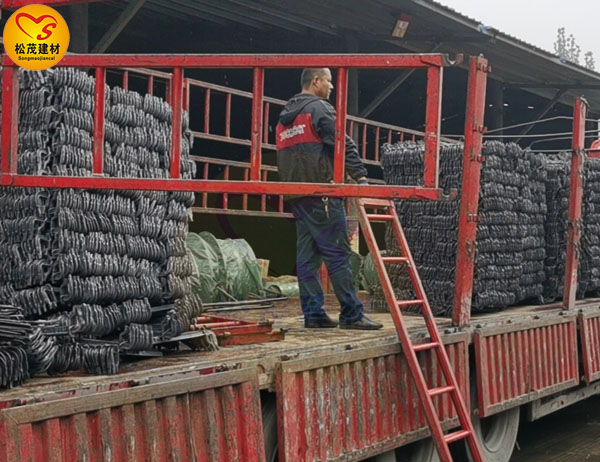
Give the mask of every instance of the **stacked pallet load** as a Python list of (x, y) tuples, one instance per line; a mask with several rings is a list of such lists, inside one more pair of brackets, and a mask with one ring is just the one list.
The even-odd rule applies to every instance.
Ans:
[[(186, 232), (189, 208), (193, 202), (193, 194), (150, 191), (76, 190), (69, 189), (52, 190), (5, 188), (0, 194), (0, 248), (7, 254), (6, 264), (0, 275), (0, 302), (20, 307), (26, 320), (45, 320), (46, 331), (56, 333), (57, 348), (46, 370), (58, 372), (84, 367), (92, 373), (117, 373), (121, 352), (151, 349), (155, 340), (182, 333), (195, 308), (177, 301), (190, 295), (183, 282), (191, 275), (190, 263), (185, 263), (186, 254), (177, 243)], [(21, 80), (18, 170), (22, 174), (92, 176), (92, 139), (95, 80), (85, 73), (68, 67), (41, 72), (22, 72)], [(106, 87), (105, 175), (115, 177), (168, 178), (170, 165), (171, 107), (159, 97)], [(183, 178), (193, 178), (195, 165), (189, 159), (191, 136), (184, 116), (181, 169)], [(154, 316), (152, 307), (171, 303), (182, 308), (182, 314), (175, 309), (162, 310), (160, 316)]]
[(596, 158), (586, 158), (584, 165), (584, 181), (583, 208), (582, 212), (583, 220), (580, 261), (580, 280), (578, 290), (579, 297), (590, 296), (598, 297), (600, 290), (600, 159)]
[(565, 271), (568, 213), (570, 174), (570, 155), (562, 153), (546, 156), (546, 196), (547, 212), (545, 226), (546, 257), (544, 266), (545, 278), (543, 285), (543, 298), (546, 303), (552, 302), (563, 296)]
[[(482, 154), (486, 160), (482, 167), (474, 288), (473, 307), (475, 311), (496, 310), (527, 299), (539, 299), (543, 290), (545, 247), (543, 227), (545, 216), (545, 189), (543, 161), (514, 144), (505, 145), (498, 142), (486, 142)], [(441, 145), (440, 154), (440, 187), (446, 190), (458, 189), (460, 194), (455, 199), (434, 202), (411, 200), (396, 201), (396, 206), (429, 300), (435, 314), (448, 315), (452, 307), (454, 291), (463, 146), (453, 143)], [(424, 145), (420, 142), (403, 142), (392, 145), (388, 144), (383, 147), (382, 166), (387, 184), (410, 185), (422, 185), (424, 165), (423, 161)], [(386, 235), (387, 248), (394, 254), (400, 252), (388, 228)], [(401, 285), (404, 281), (391, 281)]]

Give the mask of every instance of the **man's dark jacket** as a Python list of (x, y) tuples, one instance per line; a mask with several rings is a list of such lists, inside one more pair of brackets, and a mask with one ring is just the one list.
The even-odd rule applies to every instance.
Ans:
[[(277, 160), (280, 180), (288, 182), (329, 183), (333, 178), (333, 158), (335, 139), (335, 125), (336, 113), (332, 105), (324, 99), (308, 94), (300, 93), (291, 98), (281, 113), (277, 127)], [(354, 141), (346, 135), (345, 169), (347, 174), (356, 180), (368, 174), (361, 161)]]

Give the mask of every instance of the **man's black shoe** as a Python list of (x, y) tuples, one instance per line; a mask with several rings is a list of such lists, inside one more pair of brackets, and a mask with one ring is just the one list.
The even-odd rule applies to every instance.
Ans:
[(358, 321), (352, 323), (348, 323), (340, 324), (340, 328), (345, 329), (368, 330), (375, 330), (383, 328), (383, 324), (373, 321), (365, 316)]
[(321, 318), (317, 320), (305, 321), (304, 328), (334, 328), (338, 326), (338, 322), (331, 318), (327, 316), (328, 317)]

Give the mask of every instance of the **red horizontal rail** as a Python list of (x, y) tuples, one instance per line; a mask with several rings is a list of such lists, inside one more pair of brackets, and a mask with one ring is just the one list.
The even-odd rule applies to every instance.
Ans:
[[(442, 67), (452, 66), (462, 61), (462, 55), (455, 61), (450, 60), (446, 54), (372, 54), (368, 55), (352, 54), (310, 55), (278, 55), (274, 54), (256, 55), (233, 54), (229, 55), (213, 54), (171, 54), (167, 55), (151, 54), (147, 55), (119, 54), (102, 54), (84, 55), (72, 54), (64, 56), (57, 66), (65, 67), (71, 66), (80, 67), (148, 67), (221, 68), (247, 68), (251, 67), (268, 68), (304, 68), (308, 67), (353, 68), (359, 69), (428, 68), (433, 66)], [(16, 66), (6, 54), (2, 62), (4, 66)]]
[(0, 176), (0, 185), (5, 186), (60, 188), (97, 189), (145, 190), (170, 191), (180, 191), (218, 193), (226, 192), (236, 194), (261, 194), (276, 195), (280, 194), (313, 195), (337, 197), (409, 198), (420, 199), (440, 200), (444, 197), (441, 189), (395, 186), (376, 186), (341, 184), (260, 182), (201, 180), (178, 180), (127, 178), (68, 177), (64, 176), (38, 176), (5, 174)]

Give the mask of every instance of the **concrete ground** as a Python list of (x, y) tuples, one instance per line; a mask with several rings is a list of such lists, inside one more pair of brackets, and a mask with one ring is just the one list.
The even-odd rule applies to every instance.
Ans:
[(600, 462), (600, 397), (596, 396), (539, 420), (535, 422), (522, 424), (518, 438), (518, 445), (510, 462)]

